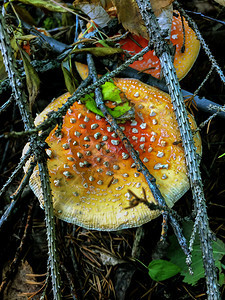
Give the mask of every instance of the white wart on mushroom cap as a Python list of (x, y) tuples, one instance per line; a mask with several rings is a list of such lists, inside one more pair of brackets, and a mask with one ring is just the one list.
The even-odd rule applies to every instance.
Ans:
[[(148, 202), (155, 202), (143, 175), (138, 172), (133, 161), (120, 140), (105, 119), (87, 110), (84, 105), (75, 103), (68, 111), (64, 119), (61, 137), (56, 137), (53, 129), (46, 141), (50, 148), (47, 152), (49, 156), (48, 165), (53, 196), (55, 215), (62, 220), (79, 225), (86, 228), (101, 230), (116, 230), (139, 226), (157, 217), (161, 213), (157, 211), (150, 211), (144, 204), (128, 209), (129, 201), (132, 197), (128, 190), (132, 191), (139, 197), (143, 198), (143, 188), (146, 193)], [(134, 105), (136, 115), (134, 120), (121, 124), (121, 128), (139, 154), (141, 159), (155, 178), (158, 186), (168, 205), (170, 208), (189, 188), (189, 184), (182, 145), (176, 141), (180, 141), (180, 135), (169, 95), (134, 79), (116, 79), (114, 82), (118, 87)], [(40, 124), (46, 116), (49, 111), (55, 110), (65, 102), (70, 95), (68, 93), (53, 101), (36, 119), (36, 124)], [(43, 198), (41, 190), (38, 167), (36, 167), (30, 179), (30, 185), (43, 207)], [(195, 137), (198, 153), (201, 153), (201, 142), (198, 133)], [(190, 115), (189, 118), (193, 129), (195, 126), (195, 121)]]

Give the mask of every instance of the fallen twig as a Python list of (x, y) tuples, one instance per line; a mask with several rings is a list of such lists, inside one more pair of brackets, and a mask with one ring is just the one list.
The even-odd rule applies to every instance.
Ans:
[[(47, 237), (48, 241), (49, 251), (51, 270), (51, 274), (54, 298), (58, 300), (61, 299), (60, 283), (60, 279), (58, 269), (58, 265), (56, 253), (56, 249), (55, 230), (53, 210), (52, 201), (48, 171), (46, 165), (46, 157), (44, 148), (45, 144), (41, 142), (40, 138), (36, 132), (30, 138), (31, 145), (30, 145), (37, 159), (40, 171), (42, 188), (44, 196), (45, 202), (46, 223), (47, 229)], [(0, 15), (0, 45), (4, 63), (6, 71), (7, 71), (11, 86), (13, 95), (19, 108), (22, 119), (23, 119), (25, 130), (30, 130), (35, 128), (25, 93), (21, 86), (23, 86), (18, 72), (14, 55), (13, 55), (8, 35), (6, 31), (6, 26), (4, 18), (4, 6)]]

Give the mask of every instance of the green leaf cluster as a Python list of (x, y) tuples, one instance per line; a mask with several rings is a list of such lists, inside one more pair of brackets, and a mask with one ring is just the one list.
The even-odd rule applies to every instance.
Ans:
[[(192, 264), (191, 266), (193, 271), (193, 275), (190, 274), (187, 266), (185, 261), (186, 257), (180, 247), (175, 236), (170, 236), (170, 246), (168, 250), (167, 256), (172, 263), (176, 265), (181, 268), (180, 274), (184, 277), (183, 281), (188, 284), (195, 285), (199, 279), (204, 278), (204, 270), (202, 257), (202, 253), (200, 245), (200, 240), (197, 234), (195, 240), (193, 247), (192, 256)], [(225, 244), (221, 240), (217, 239), (217, 240), (212, 242), (214, 259), (215, 260), (215, 264), (219, 271), (219, 278), (220, 284), (224, 284), (224, 277), (222, 271), (223, 266), (221, 262), (222, 257), (225, 255)], [(183, 223), (183, 229), (185, 237), (188, 239), (190, 238), (193, 226), (193, 222), (189, 221)]]
[[(115, 86), (113, 82), (107, 82), (101, 86), (103, 98), (104, 101), (110, 101), (115, 102), (118, 104), (115, 108), (111, 109), (112, 108), (107, 108), (109, 112), (114, 118), (118, 118), (128, 112), (131, 108), (129, 101), (123, 102), (120, 96), (120, 90)], [(81, 102), (86, 105), (87, 108), (91, 111), (98, 115), (103, 116), (103, 113), (97, 107), (94, 97), (94, 93), (90, 93), (90, 94), (85, 95), (85, 97), (81, 98)]]

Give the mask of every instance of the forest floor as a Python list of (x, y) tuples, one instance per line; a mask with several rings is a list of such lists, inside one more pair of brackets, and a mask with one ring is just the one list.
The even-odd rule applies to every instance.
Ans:
[[(183, 277), (178, 275), (162, 282), (154, 282), (148, 274), (148, 270), (139, 263), (132, 260), (131, 255), (137, 229), (128, 229), (117, 232), (102, 232), (87, 230), (56, 219), (57, 237), (64, 299), (136, 299), (206, 299), (206, 285), (203, 277), (193, 286), (183, 282)], [(19, 205), (0, 232), (0, 267), (2, 279), (8, 267), (14, 259), (21, 262), (15, 279), (4, 294), (3, 300), (26, 299), (33, 294), (32, 299), (40, 299), (40, 294), (34, 295), (39, 289), (44, 290), (45, 276), (47, 271), (46, 267), (48, 254), (44, 214), (31, 190), (27, 187), (24, 191)], [(225, 157), (218, 158), (225, 152), (225, 120), (216, 116), (200, 131), (203, 148), (201, 167), (205, 195), (207, 200), (208, 213), (210, 226), (217, 238), (225, 242)], [(221, 68), (225, 72), (225, 25), (205, 18), (199, 15), (191, 14)], [(161, 230), (162, 217), (160, 217), (142, 226), (142, 237), (139, 245), (140, 251), (140, 261), (146, 265), (154, 258), (164, 258), (169, 246), (161, 247), (159, 242)], [(22, 150), (26, 142), (26, 138), (18, 139), (1, 140), (0, 148), (1, 166), (0, 183), (4, 184), (19, 161)], [(41, 88), (34, 110), (39, 111), (53, 98), (65, 92), (64, 79), (60, 68), (41, 75)], [(212, 66), (202, 48), (193, 67), (186, 77), (180, 83), (182, 88), (193, 93), (201, 83)], [(225, 105), (224, 86), (215, 70), (200, 91), (199, 95), (220, 104)], [(187, 9), (200, 12), (206, 15), (225, 22), (225, 10), (209, 1), (182, 1)], [(16, 107), (12, 105), (9, 110), (1, 115), (0, 134), (10, 130), (13, 123), (13, 130), (23, 130), (23, 125)], [(192, 196), (190, 190), (175, 204), (174, 208), (182, 218), (191, 216), (193, 207)], [(19, 184), (23, 174), (21, 173), (1, 200), (0, 205), (1, 216), (9, 203), (9, 197), (15, 190)], [(210, 116), (191, 105), (191, 109), (198, 125), (203, 122)], [(21, 250), (19, 247), (26, 225), (28, 230)], [(52, 299), (51, 288), (47, 286), (45, 299)], [(0, 96), (3, 102), (9, 96), (8, 92)], [(224, 284), (221, 288), (222, 298), (225, 297)], [(174, 235), (169, 227), (168, 236)], [(37, 276), (27, 276), (27, 274), (40, 274)]]

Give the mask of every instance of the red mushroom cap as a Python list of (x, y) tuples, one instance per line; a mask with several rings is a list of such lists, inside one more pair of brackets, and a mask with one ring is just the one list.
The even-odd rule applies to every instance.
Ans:
[[(195, 61), (198, 55), (200, 48), (200, 43), (197, 38), (193, 30), (189, 26), (187, 21), (183, 19), (185, 34), (185, 44), (184, 42), (185, 49), (183, 54), (181, 50), (183, 45), (184, 37), (181, 18), (179, 12), (175, 11), (173, 18), (171, 30), (171, 41), (174, 46), (176, 46), (176, 50), (174, 58), (174, 66), (176, 70), (178, 79), (181, 80), (188, 73)], [(161, 68), (160, 61), (153, 50), (147, 53), (139, 60), (129, 66), (135, 69), (149, 74), (157, 78), (160, 78)], [(131, 54), (134, 55), (139, 52), (148, 45), (148, 40), (140, 36), (130, 34), (129, 36), (121, 40), (120, 43), (122, 49), (130, 51)]]
[[(186, 20), (184, 18), (185, 42), (184, 44), (185, 48), (184, 52), (181, 51), (183, 45), (184, 37), (181, 18), (179, 12), (175, 10), (175, 15), (173, 16), (173, 20), (171, 30), (171, 42), (176, 48), (174, 59), (174, 67), (175, 67), (178, 79), (181, 80), (189, 71), (193, 65), (198, 55), (200, 48), (200, 43), (197, 38), (193, 30), (189, 26)], [(153, 50), (148, 52), (141, 58), (129, 66), (141, 72), (144, 72), (150, 74), (156, 78), (160, 78), (161, 72), (161, 68), (160, 61)], [(120, 45), (122, 49), (129, 51), (131, 55), (135, 55), (148, 45), (148, 40), (140, 36), (130, 34), (124, 39), (120, 40)], [(86, 78), (88, 74), (88, 68), (86, 65), (76, 62), (76, 66), (79, 73), (82, 79)], [(97, 46), (102, 46), (101, 44), (97, 44)]]
[[(55, 215), (62, 220), (79, 225), (86, 228), (101, 230), (116, 230), (139, 226), (157, 217), (161, 213), (158, 211), (151, 211), (142, 203), (135, 207), (126, 210), (132, 197), (129, 190), (133, 192), (139, 197), (143, 198), (143, 188), (146, 193), (148, 202), (156, 203), (142, 174), (138, 172), (133, 161), (120, 140), (105, 119), (91, 112), (82, 104), (75, 103), (68, 111), (64, 118), (61, 137), (55, 137), (55, 128), (46, 140), (50, 148), (46, 151), (49, 156), (48, 165), (53, 196), (54, 208)], [(114, 83), (134, 105), (135, 111), (135, 119), (120, 125), (122, 129), (133, 145), (134, 149), (138, 151), (141, 159), (155, 178), (161, 192), (170, 208), (189, 188), (184, 152), (181, 143), (175, 143), (181, 140), (174, 112), (171, 103), (169, 95), (157, 89), (133, 79), (115, 79)], [(36, 118), (36, 125), (41, 123), (49, 112), (57, 109), (71, 96), (67, 93), (56, 99)], [(36, 167), (30, 179), (30, 185), (43, 207), (43, 199), (38, 167)], [(198, 153), (201, 153), (201, 141), (198, 133), (195, 137)], [(192, 128), (196, 128), (193, 117), (189, 116)]]

